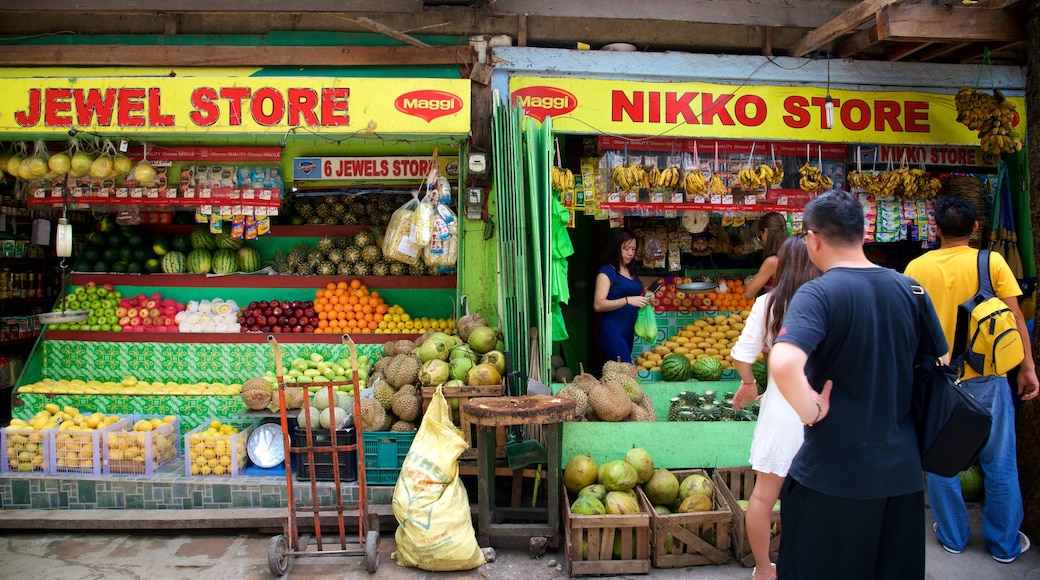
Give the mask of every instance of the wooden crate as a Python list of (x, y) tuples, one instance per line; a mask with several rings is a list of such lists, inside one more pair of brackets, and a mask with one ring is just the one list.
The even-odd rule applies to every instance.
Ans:
[[(564, 486), (562, 490), (566, 562), (570, 576), (644, 574), (650, 572), (650, 514), (645, 512), (628, 515), (598, 515), (588, 516), (572, 514), (570, 510), (571, 501)], [(618, 535), (621, 539), (620, 558), (615, 559), (613, 553), (614, 540)]]
[[(476, 459), (477, 453), (474, 438), (476, 434), (476, 428), (461, 411), (464, 404), (473, 397), (493, 397), (504, 396), (504, 384), (489, 386), (476, 386), (442, 387), (443, 394), (450, 404), (452, 399), (458, 399), (458, 406), (452, 408), (453, 422), (458, 417), (458, 425), (470, 447), (461, 454), (460, 459)], [(506, 426), (496, 428), (496, 458), (502, 458), (506, 457), (504, 448), (508, 441), (508, 432)], [(436, 387), (422, 387), (422, 393), (424, 414), (436, 391)]]
[[(733, 544), (733, 550), (738, 562), (747, 567), (753, 567), (755, 563), (751, 550), (747, 533), (746, 518), (746, 510), (739, 504), (737, 500), (748, 500), (751, 495), (756, 477), (755, 472), (749, 467), (717, 468), (713, 475), (716, 489), (721, 491), (731, 508), (733, 520), (732, 532)], [(779, 510), (774, 510), (771, 516), (771, 522), (775, 533), (771, 535), (769, 548), (771, 560), (775, 562), (778, 556), (781, 529), (780, 514)]]
[[(717, 486), (713, 497), (714, 509), (710, 511), (685, 513), (657, 514), (641, 487), (637, 487), (637, 494), (644, 507), (651, 515), (652, 560), (653, 566), (659, 568), (673, 568), (702, 565), (719, 565), (728, 563), (730, 559), (730, 532), (732, 525), (732, 514), (727, 501)], [(692, 474), (708, 475), (706, 471), (699, 469), (671, 470), (680, 481)], [(669, 534), (671, 538), (670, 546), (668, 540)]]

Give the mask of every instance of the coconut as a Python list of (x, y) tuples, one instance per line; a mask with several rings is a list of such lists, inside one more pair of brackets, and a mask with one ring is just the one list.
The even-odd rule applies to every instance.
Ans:
[(506, 362), (505, 355), (501, 352), (497, 350), (492, 350), (482, 355), (480, 362), (493, 365), (500, 374), (504, 374), (506, 369)]
[(451, 373), (451, 368), (449, 364), (439, 359), (431, 359), (423, 364), (419, 373), (419, 380), (424, 386), (433, 387), (440, 385), (449, 380)]
[(579, 496), (570, 507), (571, 512), (576, 515), (603, 515), (607, 513), (606, 508), (600, 500), (591, 494), (585, 494)]
[(681, 483), (679, 489), (679, 498), (684, 500), (690, 496), (696, 494), (703, 495), (711, 499), (714, 490), (711, 482), (709, 478), (700, 474), (692, 474), (685, 478)]
[(597, 467), (595, 461), (588, 455), (579, 454), (572, 457), (568, 462), (565, 468), (563, 480), (566, 487), (572, 493), (576, 493), (586, 487), (595, 483), (597, 476)]
[(602, 502), (606, 500), (607, 490), (602, 484), (594, 483), (583, 488), (578, 492), (579, 496), (587, 494), (591, 494)]
[(555, 381), (560, 383), (564, 383), (573, 381), (574, 375), (573, 371), (569, 367), (564, 366), (556, 368), (553, 372), (553, 376)]
[(486, 386), (502, 384), (502, 376), (494, 366), (486, 363), (477, 365), (471, 369), (467, 375), (466, 380), (467, 385), (474, 386), (482, 385)]
[(474, 362), (467, 358), (458, 358), (453, 360), (449, 363), (451, 368), (451, 378), (458, 380), (465, 380), (470, 370), (475, 366)]
[(477, 354), (484, 354), (494, 349), (498, 339), (495, 330), (487, 326), (481, 326), (473, 329), (470, 333), (467, 342)]
[(644, 491), (652, 504), (659, 505), (671, 505), (678, 499), (679, 493), (679, 482), (676, 476), (666, 469), (658, 468), (644, 485)]
[(443, 338), (434, 336), (428, 339), (419, 346), (417, 354), (422, 362), (425, 363), (431, 360), (437, 359), (442, 361), (447, 360), (449, 353), (447, 347)]
[(458, 319), (456, 326), (459, 335), (462, 340), (468, 342), (471, 331), (475, 328), (483, 326), (486, 326), (486, 322), (480, 314), (475, 313), (466, 315)]
[(626, 462), (622, 460), (615, 460), (603, 464), (599, 468), (597, 476), (597, 482), (603, 484), (608, 491), (628, 491), (634, 488), (637, 483), (637, 474), (634, 468)]
[(633, 448), (627, 451), (625, 457), (625, 461), (631, 465), (635, 470), (637, 474), (638, 483), (643, 484), (647, 482), (654, 475), (654, 463), (653, 458), (649, 452), (633, 445)]
[(607, 514), (617, 515), (632, 514), (640, 513), (638, 502), (632, 493), (624, 491), (608, 491), (605, 504)]
[(681, 503), (677, 511), (681, 513), (699, 512), (710, 511), (714, 508), (712, 499), (708, 496), (700, 494), (694, 494), (685, 498)]
[(478, 356), (468, 344), (462, 344), (452, 348), (449, 353), (449, 360), (453, 361), (460, 358), (465, 358), (471, 360), (475, 365), (478, 361)]

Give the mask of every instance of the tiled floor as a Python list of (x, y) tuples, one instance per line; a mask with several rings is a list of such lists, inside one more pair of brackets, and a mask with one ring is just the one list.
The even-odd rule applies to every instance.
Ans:
[[(287, 485), (284, 473), (269, 475), (244, 474), (237, 477), (189, 477), (184, 474), (183, 458), (177, 458), (161, 468), (152, 476), (121, 475), (101, 476), (44, 475), (37, 473), (10, 473), (0, 478), (0, 509), (206, 509), (262, 507), (267, 508), (287, 507)], [(319, 482), (317, 486), (319, 505), (335, 505), (334, 482)], [(389, 503), (394, 486), (370, 486), (370, 501), (374, 503)], [(297, 504), (310, 504), (311, 486), (294, 480), (294, 491)], [(343, 502), (357, 501), (357, 482), (343, 482)]]

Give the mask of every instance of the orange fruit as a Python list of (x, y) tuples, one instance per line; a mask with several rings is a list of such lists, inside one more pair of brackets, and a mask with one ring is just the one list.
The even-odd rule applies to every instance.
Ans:
[(351, 289), (358, 289), (361, 285), (361, 284), (360, 280), (356, 279), (355, 279), (351, 281), (349, 285)]

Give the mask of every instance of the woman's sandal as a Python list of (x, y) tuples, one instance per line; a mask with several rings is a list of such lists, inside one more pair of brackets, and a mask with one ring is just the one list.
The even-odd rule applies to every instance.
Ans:
[(771, 564), (772, 571), (772, 575), (767, 578), (763, 578), (758, 574), (757, 570), (757, 566), (753, 568), (753, 575), (752, 580), (776, 580), (777, 576), (776, 571), (776, 564)]

